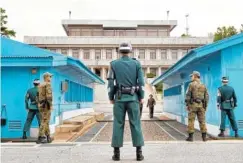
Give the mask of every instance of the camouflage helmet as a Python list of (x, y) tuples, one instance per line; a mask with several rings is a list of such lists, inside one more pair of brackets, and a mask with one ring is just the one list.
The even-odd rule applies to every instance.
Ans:
[(122, 43), (119, 45), (118, 52), (123, 53), (128, 53), (132, 52), (132, 47), (130, 43), (129, 43), (123, 42), (125, 43)]
[(190, 77), (194, 75), (198, 77), (200, 77), (200, 73), (197, 71), (193, 71), (191, 75), (190, 73)]

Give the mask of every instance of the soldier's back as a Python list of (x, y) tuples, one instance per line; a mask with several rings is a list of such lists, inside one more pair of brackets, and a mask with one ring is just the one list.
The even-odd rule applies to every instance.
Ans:
[(135, 86), (137, 82), (137, 61), (129, 57), (121, 57), (121, 58), (116, 60), (112, 62), (111, 63), (113, 70), (115, 73), (117, 83), (118, 83), (124, 86)]

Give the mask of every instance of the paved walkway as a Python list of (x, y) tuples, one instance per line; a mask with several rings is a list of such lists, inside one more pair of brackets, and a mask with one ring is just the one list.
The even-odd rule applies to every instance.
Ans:
[[(1, 148), (2, 152), (2, 162), (5, 163), (106, 163), (113, 162), (111, 159), (113, 149), (110, 147), (110, 143), (69, 143), (61, 144), (41, 145), (37, 145), (33, 143), (29, 143), (27, 144), (3, 144)], [(145, 159), (143, 162), (150, 163), (243, 163), (243, 157), (242, 153), (243, 149), (243, 141), (222, 141), (196, 142), (190, 143), (179, 141), (172, 141), (168, 142), (147, 142), (143, 148)], [(131, 143), (125, 143), (124, 147), (121, 150), (121, 162), (126, 163), (130, 163), (135, 162), (135, 148), (132, 147)]]

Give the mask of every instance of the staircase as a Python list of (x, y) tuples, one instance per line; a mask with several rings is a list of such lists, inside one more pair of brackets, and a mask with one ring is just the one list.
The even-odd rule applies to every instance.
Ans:
[(65, 120), (62, 125), (60, 125), (56, 126), (56, 131), (54, 135), (54, 141), (57, 142), (65, 142), (74, 140), (84, 133), (86, 131), (96, 123), (96, 122), (104, 119), (104, 113), (94, 112), (90, 113), (88, 113), (86, 114), (77, 116), (70, 119)]

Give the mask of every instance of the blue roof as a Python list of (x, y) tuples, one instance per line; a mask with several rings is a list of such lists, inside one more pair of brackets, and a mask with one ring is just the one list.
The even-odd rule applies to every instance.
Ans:
[[(75, 71), (79, 71), (80, 73), (85, 74), (85, 76), (95, 82), (102, 84), (104, 84), (104, 82), (100, 77), (95, 74), (86, 66), (79, 60), (71, 57), (65, 56), (61, 54), (55, 53), (51, 51), (43, 49), (30, 45), (15, 41), (5, 37), (1, 37), (1, 62), (2, 66), (13, 66), (15, 65), (14, 61), (18, 59), (22, 59), (22, 63), (23, 61), (30, 60), (34, 62), (29, 62), (29, 64), (33, 64), (33, 66), (38, 66), (38, 61), (42, 60), (46, 61), (46, 64), (40, 63), (39, 62), (39, 66), (67, 66), (76, 67)], [(20, 65), (24, 66), (24, 63)], [(24, 57), (25, 60), (23, 60)], [(50, 63), (52, 64), (47, 64)]]
[(243, 43), (243, 33), (237, 35), (235, 35), (231, 37), (218, 41), (214, 43), (203, 46), (192, 50), (175, 64), (166, 71), (161, 75), (152, 81), (151, 85), (155, 85), (164, 80), (176, 72), (180, 69), (192, 62), (203, 57), (231, 46), (238, 44)]

